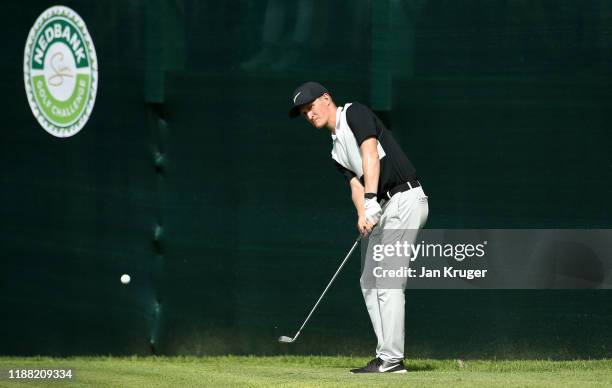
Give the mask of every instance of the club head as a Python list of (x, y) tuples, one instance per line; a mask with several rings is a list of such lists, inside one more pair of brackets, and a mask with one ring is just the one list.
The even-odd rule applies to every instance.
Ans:
[(282, 343), (290, 343), (294, 342), (294, 338), (292, 338), (285, 336), (280, 336), (278, 339), (279, 342)]

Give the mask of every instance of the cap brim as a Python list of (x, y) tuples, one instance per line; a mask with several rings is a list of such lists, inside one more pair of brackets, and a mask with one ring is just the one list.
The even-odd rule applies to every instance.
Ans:
[(304, 106), (311, 103), (317, 99), (315, 98), (311, 99), (313, 100), (305, 101), (298, 105), (295, 105), (289, 112), (289, 116), (290, 118), (294, 118), (300, 116), (301, 114), (300, 109)]

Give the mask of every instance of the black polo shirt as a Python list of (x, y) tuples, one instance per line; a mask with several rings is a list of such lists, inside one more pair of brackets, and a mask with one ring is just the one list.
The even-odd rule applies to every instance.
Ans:
[[(403, 183), (416, 180), (416, 170), (395, 139), (391, 131), (387, 129), (379, 118), (365, 105), (358, 103), (350, 103), (338, 108), (336, 119), (336, 134), (332, 135), (334, 143), (332, 154), (336, 168), (343, 174), (348, 182), (355, 176), (364, 184), (364, 179), (361, 166), (361, 156), (359, 152), (355, 152), (354, 145), (348, 143), (355, 142), (358, 148), (367, 139), (373, 137), (377, 138), (380, 161), (380, 170), (378, 186), (378, 193), (382, 194)], [(352, 135), (343, 131), (351, 130)]]

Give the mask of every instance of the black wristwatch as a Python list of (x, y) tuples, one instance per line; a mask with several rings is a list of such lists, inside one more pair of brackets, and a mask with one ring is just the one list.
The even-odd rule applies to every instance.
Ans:
[(365, 199), (375, 199), (377, 198), (377, 194), (375, 193), (365, 193), (364, 196)]

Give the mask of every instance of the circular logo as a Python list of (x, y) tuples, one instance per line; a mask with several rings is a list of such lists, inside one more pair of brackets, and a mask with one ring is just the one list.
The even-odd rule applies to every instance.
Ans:
[(97, 90), (98, 66), (94, 45), (84, 22), (76, 12), (66, 6), (53, 6), (40, 15), (31, 29), (26, 43), (24, 57), (24, 82), (29, 104), (34, 115), (42, 127), (49, 133), (57, 137), (69, 137), (79, 132), (86, 123), (93, 109)]

